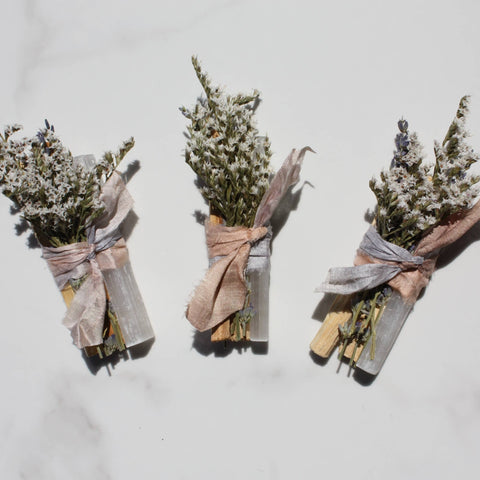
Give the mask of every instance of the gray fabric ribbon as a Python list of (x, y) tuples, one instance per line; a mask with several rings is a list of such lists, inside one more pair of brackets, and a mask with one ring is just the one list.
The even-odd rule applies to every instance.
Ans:
[(315, 291), (346, 295), (361, 291), (370, 289), (387, 282), (406, 269), (414, 269), (423, 264), (424, 258), (420, 256), (415, 256), (405, 249), (401, 247), (384, 240), (372, 225), (366, 233), (363, 238), (359, 248), (359, 253), (384, 262), (393, 262), (391, 263), (371, 263), (349, 267), (340, 267), (332, 268), (328, 271), (326, 279)]
[(64, 317), (63, 324), (70, 329), (72, 338), (75, 345), (80, 348), (98, 345), (103, 342), (103, 329), (106, 306), (106, 293), (103, 278), (102, 271), (122, 267), (128, 260), (128, 253), (125, 242), (118, 228), (133, 206), (133, 200), (119, 175), (115, 172), (102, 188), (100, 198), (105, 206), (105, 211), (87, 231), (87, 242), (80, 242), (56, 248), (50, 247), (42, 247), (43, 254), (59, 288), (66, 288), (70, 279), (79, 279), (87, 275), (74, 297)]

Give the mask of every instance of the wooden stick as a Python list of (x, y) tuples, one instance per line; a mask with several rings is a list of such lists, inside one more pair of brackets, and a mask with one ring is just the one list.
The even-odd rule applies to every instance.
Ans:
[(352, 295), (337, 295), (334, 302), (321, 327), (312, 341), (310, 345), (311, 350), (316, 354), (324, 358), (328, 358), (339, 342), (340, 338), (339, 331), (339, 327), (347, 322), (350, 318), (352, 314), (351, 309), (351, 305)]
[(73, 290), (72, 285), (68, 284), (62, 289), (61, 293), (62, 295), (67, 308), (69, 307), (75, 295), (75, 293)]
[(226, 340), (230, 340), (230, 321), (231, 320), (227, 319), (226, 320), (212, 328), (211, 335), (211, 341), (213, 342), (217, 342)]

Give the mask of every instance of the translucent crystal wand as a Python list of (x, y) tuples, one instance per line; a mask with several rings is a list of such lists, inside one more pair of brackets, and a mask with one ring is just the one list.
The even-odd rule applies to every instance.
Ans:
[(394, 344), (409, 314), (413, 307), (413, 304), (405, 302), (398, 291), (393, 290), (381, 317), (376, 325), (375, 334), (375, 339), (372, 335), (365, 345), (361, 354), (356, 363), (356, 367), (372, 375), (377, 375), (380, 371)]

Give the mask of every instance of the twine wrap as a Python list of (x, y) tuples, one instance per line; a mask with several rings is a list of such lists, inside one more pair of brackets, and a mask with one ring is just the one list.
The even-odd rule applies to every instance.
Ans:
[(104, 185), (100, 197), (105, 206), (105, 211), (87, 230), (87, 242), (82, 242), (71, 244), (56, 248), (52, 247), (42, 247), (43, 256), (46, 260), (58, 286), (61, 290), (67, 286), (70, 280), (77, 280), (87, 275), (74, 297), (63, 320), (63, 324), (70, 330), (74, 344), (79, 348), (102, 344), (103, 338), (102, 333), (106, 307), (106, 294), (102, 271), (119, 268), (128, 261), (128, 253), (126, 244), (119, 231), (119, 227), (133, 206), (133, 200), (127, 190), (120, 176), (115, 171)]
[(219, 258), (210, 267), (202, 281), (195, 290), (186, 312), (187, 318), (195, 328), (201, 331), (207, 330), (221, 323), (231, 315), (244, 307), (247, 290), (245, 279), (245, 271), (252, 246), (267, 236), (269, 229), (263, 225), (268, 223), (280, 201), (290, 187), (298, 182), (302, 163), (306, 151), (314, 151), (309, 147), (305, 147), (299, 151), (293, 149), (273, 179), (257, 210), (253, 227), (249, 228), (241, 226), (229, 227), (222, 225), (214, 225), (207, 220), (205, 227), (209, 260)]
[(435, 268), (436, 261), (441, 249), (462, 237), (480, 218), (480, 201), (471, 208), (452, 215), (436, 226), (420, 241), (413, 254), (402, 248), (383, 239), (372, 225), (365, 234), (356, 255), (353, 267), (342, 267), (329, 269), (325, 282), (315, 291), (341, 294), (346, 295), (373, 288), (382, 284), (387, 283), (399, 292), (406, 303), (413, 304), (422, 290), (428, 283)]

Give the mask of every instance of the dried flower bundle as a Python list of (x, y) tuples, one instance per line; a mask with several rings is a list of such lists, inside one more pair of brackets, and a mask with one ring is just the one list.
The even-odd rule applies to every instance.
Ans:
[[(449, 224), (455, 218), (471, 210), (478, 193), (477, 184), (480, 178), (468, 172), (470, 166), (480, 158), (465, 141), (468, 136), (465, 123), (468, 110), (468, 97), (463, 97), (445, 138), (441, 145), (436, 142), (434, 148), (436, 160), (434, 165), (425, 165), (421, 146), (415, 133), (409, 133), (408, 124), (404, 119), (398, 122), (399, 131), (395, 140), (396, 147), (390, 169), (381, 173), (380, 180), (372, 179), (369, 184), (377, 199), (374, 225), (381, 238), (391, 244), (397, 245), (417, 256), (426, 237), (434, 232), (436, 227)], [(346, 355), (351, 365), (369, 355), (370, 360), (375, 359), (377, 326), (380, 320), (388, 322), (388, 318), (381, 319), (392, 295), (392, 286), (385, 282), (373, 288), (351, 290), (359, 292), (336, 302), (330, 315), (325, 322), (311, 346), (316, 353), (325, 356), (331, 351), (330, 345), (324, 345), (328, 329), (332, 327), (338, 329), (338, 335), (331, 338), (340, 343), (340, 358)], [(416, 298), (417, 292), (408, 302), (398, 302), (397, 314), (400, 319), (400, 309), (404, 309), (403, 322)], [(411, 262), (424, 262), (423, 257), (411, 257), (401, 269), (413, 271), (419, 266)], [(318, 290), (339, 293), (342, 287), (327, 285), (328, 281)], [(431, 272), (425, 269), (426, 283), (433, 270), (437, 253), (431, 252)], [(363, 347), (368, 344), (371, 348), (360, 357)], [(364, 260), (356, 260), (356, 265), (364, 265)], [(354, 277), (349, 280), (342, 279), (343, 285)]]
[[(14, 134), (22, 129), (19, 125), (8, 126), (0, 136), (0, 186), (2, 193), (12, 200), (17, 210), (28, 223), (42, 246), (43, 253), (61, 290), (68, 307), (64, 323), (71, 330), (74, 343), (81, 348), (85, 348), (88, 355), (98, 354), (102, 357), (135, 344), (141, 335), (151, 339), (153, 333), (130, 266), (126, 246), (118, 230), (118, 225), (128, 212), (132, 200), (119, 176), (112, 178), (113, 172), (134, 144), (133, 138), (126, 140), (116, 153), (106, 152), (99, 162), (87, 166), (82, 157), (75, 158), (59, 139), (52, 125), (45, 121), (45, 127), (33, 138), (15, 138)], [(108, 263), (103, 259), (102, 267), (98, 262), (98, 256), (110, 250)], [(123, 201), (121, 209), (117, 203), (121, 197)], [(113, 225), (108, 224), (113, 217), (117, 217)], [(106, 291), (104, 282), (108, 287), (111, 298)], [(108, 204), (103, 202), (103, 198), (108, 198)]]
[(204, 198), (210, 206), (210, 218), (206, 225), (207, 243), (212, 264), (203, 281), (196, 290), (187, 310), (187, 317), (192, 324), (201, 331), (213, 328), (212, 340), (217, 341), (229, 339), (235, 341), (246, 339), (261, 341), (268, 341), (268, 307), (270, 235), (266, 227), (276, 206), (289, 187), (298, 181), (302, 161), (308, 146), (297, 153), (294, 149), (270, 183), (272, 172), (269, 163), (271, 155), (268, 137), (260, 137), (254, 121), (254, 114), (259, 101), (259, 93), (230, 95), (221, 88), (212, 86), (210, 79), (202, 70), (197, 58), (193, 56), (192, 61), (196, 73), (205, 93), (205, 97), (200, 97), (191, 109), (181, 108), (183, 115), (190, 120), (187, 130), (186, 161), (197, 175), (197, 183)]
[[(203, 72), (197, 58), (193, 55), (192, 63), (199, 81), (205, 93), (205, 97), (199, 97), (192, 109), (181, 107), (181, 113), (192, 122), (187, 127), (188, 136), (185, 152), (186, 161), (196, 174), (200, 191), (205, 200), (209, 203), (211, 212), (220, 217), (227, 226), (239, 226), (252, 227), (258, 207), (267, 189), (271, 172), (269, 162), (271, 155), (268, 137), (260, 137), (254, 121), (254, 113), (259, 100), (259, 93), (255, 91), (249, 95), (245, 94), (229, 95), (220, 86), (213, 86), (207, 74)], [(238, 341), (246, 337), (252, 314), (249, 300), (250, 290), (243, 309), (235, 313), (229, 322), (227, 332), (218, 334), (218, 339), (230, 338)]]

